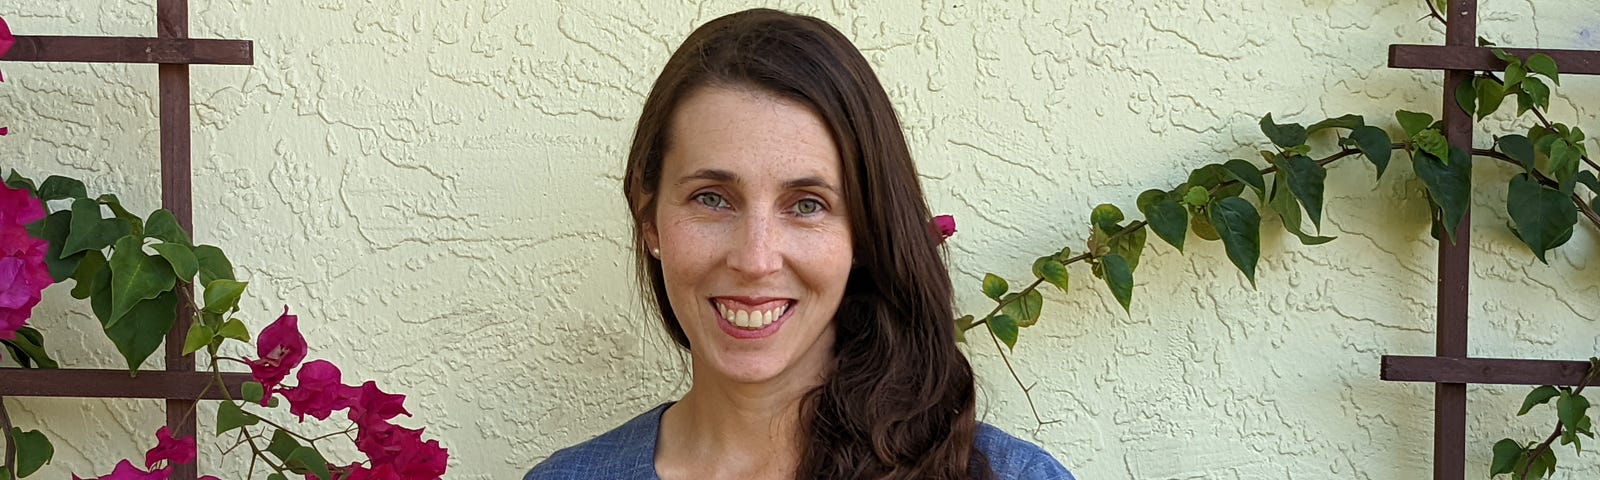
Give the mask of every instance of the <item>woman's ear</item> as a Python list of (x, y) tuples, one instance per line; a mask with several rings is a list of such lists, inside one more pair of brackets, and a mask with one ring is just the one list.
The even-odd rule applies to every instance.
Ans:
[(652, 221), (647, 221), (640, 224), (644, 234), (645, 245), (648, 252), (654, 257), (660, 259), (660, 243), (658, 230)]

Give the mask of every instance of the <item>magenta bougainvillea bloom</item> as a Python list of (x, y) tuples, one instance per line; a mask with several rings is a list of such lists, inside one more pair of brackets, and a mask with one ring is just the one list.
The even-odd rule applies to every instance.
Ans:
[(289, 403), (290, 412), (298, 416), (302, 422), (305, 416), (309, 415), (319, 420), (326, 420), (333, 412), (352, 407), (360, 394), (360, 389), (341, 384), (341, 371), (334, 365), (324, 360), (314, 360), (303, 365), (297, 373), (298, 385), (294, 387), (283, 389), (282, 394)]
[[(168, 480), (172, 469), (169, 467), (147, 472), (139, 469), (132, 464), (131, 461), (125, 459), (117, 464), (112, 473), (102, 477), (98, 477), (98, 480)], [(94, 479), (82, 479), (73, 474), (73, 480), (96, 480)]]
[(168, 428), (163, 425), (157, 432), (158, 445), (146, 452), (146, 468), (150, 468), (158, 462), (167, 461), (167, 467), (177, 464), (189, 464), (195, 462), (197, 453), (196, 441), (194, 437), (186, 437), (182, 439), (175, 439)]
[(386, 393), (379, 390), (375, 382), (367, 381), (359, 389), (359, 396), (349, 412), (348, 417), (359, 425), (386, 421), (402, 414), (408, 416), (412, 415), (403, 407), (404, 395)]
[[(3, 18), (0, 18), (0, 56), (3, 56), (12, 46), (16, 42), (11, 32), (8, 25)], [(3, 77), (0, 77), (0, 81), (3, 81)]]
[(371, 460), (373, 478), (384, 478), (379, 476), (381, 467), (390, 467), (397, 478), (409, 480), (432, 480), (440, 478), (444, 472), (448, 457), (448, 450), (441, 447), (436, 440), (421, 441), (423, 430), (405, 428), (384, 422), (377, 422), (360, 427), (356, 440), (357, 448)]
[(930, 224), (930, 229), (936, 239), (936, 243), (943, 243), (943, 241), (953, 235), (956, 231), (956, 225), (953, 216), (947, 215), (940, 215), (933, 218)]
[(307, 349), (307, 343), (298, 329), (298, 317), (288, 314), (288, 307), (285, 305), (283, 314), (271, 324), (262, 330), (257, 340), (258, 359), (249, 362), (254, 380), (262, 385), (266, 391), (271, 392), (286, 377), (288, 373), (304, 359)]
[(44, 218), (45, 210), (42, 203), (26, 190), (0, 185), (0, 339), (13, 340), (17, 330), (23, 327), (41, 298), (41, 292), (54, 282), (44, 261), (49, 244), (29, 234), (26, 229), (26, 225)]

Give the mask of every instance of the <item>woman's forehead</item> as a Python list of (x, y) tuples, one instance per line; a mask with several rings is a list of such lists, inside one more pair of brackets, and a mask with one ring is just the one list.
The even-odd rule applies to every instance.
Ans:
[(707, 177), (707, 171), (740, 178), (778, 177), (786, 180), (797, 177), (819, 177), (835, 184), (840, 177), (841, 166), (837, 148), (827, 124), (813, 109), (803, 103), (758, 90), (710, 87), (699, 89), (684, 99), (674, 113), (662, 167), (665, 182), (676, 182), (685, 177)]

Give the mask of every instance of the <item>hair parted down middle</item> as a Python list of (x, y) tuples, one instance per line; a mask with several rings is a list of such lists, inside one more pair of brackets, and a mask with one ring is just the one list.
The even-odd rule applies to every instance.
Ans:
[(717, 87), (754, 89), (806, 104), (827, 123), (842, 160), (843, 187), (856, 261), (837, 314), (833, 364), (824, 384), (805, 395), (800, 420), (803, 448), (796, 479), (961, 479), (993, 477), (987, 461), (976, 448), (975, 389), (972, 369), (954, 341), (951, 281), (936, 242), (926, 231), (929, 214), (910, 153), (893, 106), (867, 61), (842, 33), (820, 19), (758, 8), (717, 18), (694, 31), (672, 55), (647, 97), (629, 154), (623, 189), (634, 216), (634, 240), (641, 285), (655, 304), (668, 333), (682, 348), (692, 348), (668, 301), (660, 263), (646, 251), (644, 224), (653, 220), (664, 154), (670, 143), (673, 111), (698, 88)]

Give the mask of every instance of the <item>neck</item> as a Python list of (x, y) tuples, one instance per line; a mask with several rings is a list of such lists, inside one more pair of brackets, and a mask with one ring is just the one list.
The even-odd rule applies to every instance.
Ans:
[(699, 472), (701, 478), (790, 478), (798, 467), (803, 435), (799, 409), (805, 394), (825, 380), (820, 373), (812, 378), (782, 379), (756, 384), (742, 384), (703, 378), (702, 369), (696, 369), (695, 380), (689, 392), (663, 415), (658, 458), (671, 464), (670, 458), (693, 460), (704, 468), (706, 459), (715, 459), (717, 473)]

